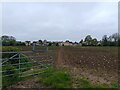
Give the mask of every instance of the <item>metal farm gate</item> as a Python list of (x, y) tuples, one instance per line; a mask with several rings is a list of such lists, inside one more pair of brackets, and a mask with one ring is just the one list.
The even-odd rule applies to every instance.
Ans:
[(18, 75), (20, 77), (24, 77), (28, 76), (37, 75), (44, 72), (44, 70), (48, 68), (54, 64), (53, 51), (42, 52), (36, 51), (37, 52), (33, 51), (35, 52), (31, 51), (23, 51), (19, 52), (0, 52), (2, 55), (1, 62), (2, 60), (1, 64), (2, 70), (1, 69), (0, 73), (3, 73), (0, 76), (0, 78), (14, 76), (14, 75)]

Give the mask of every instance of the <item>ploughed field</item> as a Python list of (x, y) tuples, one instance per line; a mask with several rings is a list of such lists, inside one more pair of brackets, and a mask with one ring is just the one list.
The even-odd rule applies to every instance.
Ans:
[(91, 81), (93, 83), (108, 83), (108, 84), (112, 82), (117, 82), (118, 80), (118, 48), (112, 47), (82, 47), (80, 48), (59, 48), (58, 53), (58, 59), (57, 64), (61, 66), (66, 67), (70, 70), (74, 77), (81, 76), (87, 77), (87, 79)]
[[(81, 87), (81, 81), (79, 81), (81, 78), (86, 79), (92, 84), (109, 84), (113, 83), (116, 85), (118, 81), (118, 48), (116, 47), (49, 47), (48, 46), (49, 50), (48, 52), (31, 52), (32, 48), (31, 46), (25, 47), (27, 46), (18, 46), (17, 48), (21, 49), (21, 51), (26, 52), (24, 51), (29, 51), (29, 53), (24, 53), (25, 55), (29, 57), (30, 61), (35, 62), (35, 65), (39, 64), (40, 61), (45, 60), (47, 61), (43, 62), (43, 64), (52, 63), (48, 61), (47, 60), (52, 59), (53, 59), (53, 63), (52, 64), (59, 69), (63, 69), (62, 68), (68, 71), (70, 74), (72, 78), (72, 87)], [(36, 50), (45, 50), (45, 48), (41, 47), (37, 46), (39, 47), (36, 47)], [(4, 47), (3, 52), (5, 48), (6, 49), (8, 50), (9, 47)]]
[[(34, 56), (39, 56), (37, 57), (31, 58), (31, 60), (38, 61), (45, 59), (46, 61), (46, 57), (38, 57), (41, 56), (47, 55), (47, 58), (52, 58), (49, 56), (53, 56), (54, 60), (55, 63), (54, 63), (56, 67), (67, 67), (71, 72), (73, 74), (76, 76), (82, 76), (80, 75), (87, 77), (93, 81), (93, 83), (99, 82), (104, 83), (117, 82), (118, 78), (118, 48), (116, 47), (58, 47), (50, 46), (52, 47), (47, 47), (49, 48), (49, 52), (48, 53), (38, 52), (33, 53), (25, 54), (26, 55), (29, 57)], [(18, 46), (16, 47), (22, 50), (20, 51), (30, 51), (32, 50), (32, 46)], [(45, 50), (45, 46), (44, 48), (39, 46), (35, 47), (36, 50)], [(9, 47), (3, 47), (4, 49), (2, 50), (7, 49), (7, 51)]]

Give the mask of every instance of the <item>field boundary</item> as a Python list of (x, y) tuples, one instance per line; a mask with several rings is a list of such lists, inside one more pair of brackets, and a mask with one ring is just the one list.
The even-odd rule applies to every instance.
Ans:
[[(0, 71), (3, 75), (0, 76), (0, 78), (13, 76), (16, 74), (9, 74), (9, 73), (14, 71), (18, 71), (19, 73), (18, 72), (19, 77), (33, 76), (39, 74), (39, 73), (43, 73), (43, 69), (45, 69), (49, 68), (50, 65), (53, 65), (54, 61), (53, 63), (53, 56), (51, 55), (46, 54), (44, 55), (38, 55), (36, 54), (41, 53), (43, 52), (38, 52), (26, 51), (23, 51), (19, 52), (0, 52), (1, 54), (6, 55), (11, 55), (10, 57), (6, 58), (2, 57), (4, 58), (1, 58), (2, 62), (1, 63), (1, 67), (3, 68), (9, 66), (15, 66), (18, 68), (7, 70), (2, 69), (1, 71)], [(24, 75), (25, 71), (28, 71), (29, 71), (29, 75), (28, 72), (27, 72), (27, 76), (25, 73)], [(6, 73), (7, 71), (7, 75), (5, 75), (2, 73)], [(27, 60), (23, 62), (22, 60)], [(32, 55), (34, 54), (34, 56), (31, 56)], [(27, 66), (31, 65), (30, 66), (30, 67)], [(30, 56), (29, 55), (27, 54), (30, 54)], [(35, 69), (35, 73), (34, 71)]]

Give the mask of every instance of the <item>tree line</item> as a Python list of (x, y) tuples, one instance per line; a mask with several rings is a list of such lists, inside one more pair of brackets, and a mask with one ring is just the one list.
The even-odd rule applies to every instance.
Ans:
[(83, 41), (83, 39), (79, 42), (83, 44), (83, 46), (120, 46), (120, 34), (119, 33), (115, 33), (109, 36), (105, 35), (104, 35), (100, 41), (99, 42), (96, 38), (92, 38), (91, 35), (87, 35)]
[(5, 35), (1, 37), (0, 38), (1, 38), (0, 41), (2, 44), (2, 46), (25, 46), (25, 43), (20, 41), (16, 41), (16, 38), (12, 36), (9, 36)]
[[(120, 34), (119, 33), (115, 33), (109, 36), (105, 35), (104, 35), (101, 40), (98, 41), (96, 38), (92, 38), (92, 36), (90, 35), (88, 35), (84, 38), (86, 39), (81, 39), (79, 43), (80, 44), (83, 46), (120, 46)], [(26, 45), (25, 42), (20, 41), (16, 41), (16, 38), (12, 36), (11, 36), (4, 35), (0, 37), (1, 38), (0, 41), (2, 44), (2, 46), (25, 46)], [(55, 43), (57, 42), (55, 42), (51, 43), (53, 42), (49, 42), (48, 46), (50, 46)], [(41, 44), (46, 41), (39, 40), (37, 41)], [(58, 42), (57, 44), (54, 45), (59, 46)], [(26, 41), (28, 43), (31, 41)], [(32, 42), (35, 43), (37, 42)]]

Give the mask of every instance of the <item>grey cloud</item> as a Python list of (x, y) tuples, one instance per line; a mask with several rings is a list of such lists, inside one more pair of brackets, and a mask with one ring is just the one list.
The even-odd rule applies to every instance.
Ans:
[(118, 31), (117, 26), (118, 21), (117, 23), (118, 17), (117, 19), (118, 11), (117, 3), (91, 3), (93, 2), (88, 3), (84, 3), (80, 2), (82, 3), (4, 3), (3, 6), (3, 34), (11, 35), (15, 36), (18, 40), (26, 41), (24, 40), (36, 40), (40, 39), (55, 40), (64, 40), (69, 39), (73, 41), (80, 41), (80, 39), (84, 38), (87, 34), (91, 34), (92, 36), (97, 38), (100, 39), (104, 34), (108, 34), (109, 35)]

